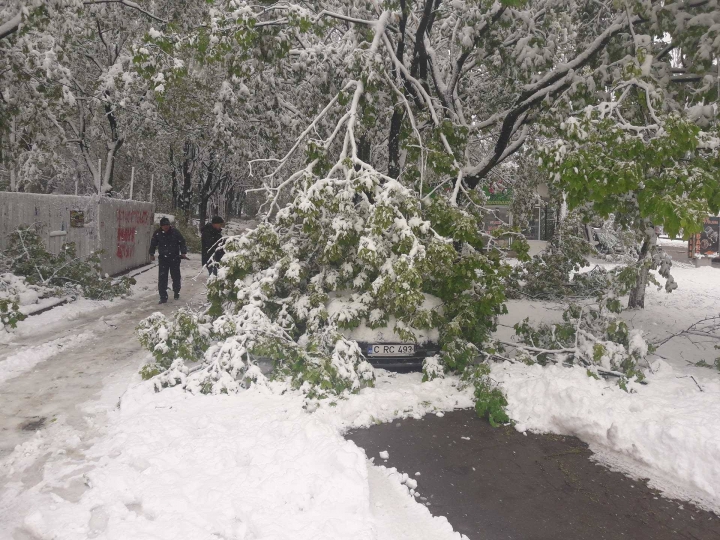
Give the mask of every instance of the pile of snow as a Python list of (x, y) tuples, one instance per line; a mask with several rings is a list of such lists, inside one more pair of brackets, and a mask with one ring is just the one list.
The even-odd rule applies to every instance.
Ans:
[(667, 237), (659, 237), (657, 240), (658, 245), (663, 246), (669, 246), (682, 249), (687, 249), (688, 245), (688, 241), (680, 239), (671, 239)]
[[(141, 383), (124, 394), (119, 410), (112, 412), (108, 433), (85, 452), (82, 460), (73, 459), (45, 469), (43, 482), (19, 499), (7, 502), (0, 520), (11, 526), (16, 535), (61, 540), (97, 538), (190, 538), (197, 540), (225, 538), (244, 540), (267, 538), (279, 540), (391, 539), (423, 537), (423, 530), (432, 530), (434, 540), (460, 539), (444, 518), (433, 518), (428, 510), (415, 501), (406, 482), (393, 471), (375, 471), (362, 450), (342, 436), (343, 430), (351, 426), (370, 425), (379, 419), (412, 416), (470, 403), (471, 392), (458, 392), (452, 377), (423, 384), (419, 374), (393, 376), (380, 372), (378, 389), (367, 389), (332, 408), (328, 405), (311, 414), (303, 409), (304, 397), (276, 383), (267, 388), (255, 387), (236, 395), (196, 396), (176, 388), (156, 393), (150, 383)], [(400, 538), (386, 529), (398, 521), (397, 511), (405, 512), (404, 522), (413, 526)], [(371, 490), (377, 488), (387, 491), (373, 496)]]
[(502, 387), (508, 399), (508, 412), (519, 431), (548, 432), (575, 436), (588, 443), (598, 459), (636, 477), (649, 477), (652, 485), (672, 496), (693, 500), (702, 506), (717, 511), (720, 507), (720, 380), (708, 370), (709, 378), (678, 373), (666, 362), (657, 359), (649, 372), (646, 385), (630, 382), (626, 393), (615, 382), (590, 378), (584, 368), (501, 363), (493, 366), (492, 376)]
[(40, 299), (52, 293), (51, 289), (44, 287), (27, 283), (25, 277), (15, 275), (11, 273), (0, 274), (0, 300), (7, 299), (17, 299), (20, 307), (38, 304)]
[(250, 230), (254, 229), (258, 225), (257, 221), (251, 220), (235, 220), (231, 221), (226, 221), (225, 226), (223, 230), (225, 236), (231, 236), (240, 235)]
[(427, 507), (414, 501), (414, 487), (418, 483), (393, 468), (389, 469), (382, 466), (368, 468), (368, 475), (371, 497), (371, 510), (377, 525), (377, 540), (417, 540), (421, 539), (444, 540), (468, 540), (466, 536), (455, 532), (447, 519), (441, 516), (433, 517)]

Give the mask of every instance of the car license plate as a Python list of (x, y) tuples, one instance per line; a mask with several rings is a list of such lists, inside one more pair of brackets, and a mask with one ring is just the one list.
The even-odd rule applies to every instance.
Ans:
[(415, 353), (415, 344), (370, 344), (367, 348), (367, 356), (413, 356)]

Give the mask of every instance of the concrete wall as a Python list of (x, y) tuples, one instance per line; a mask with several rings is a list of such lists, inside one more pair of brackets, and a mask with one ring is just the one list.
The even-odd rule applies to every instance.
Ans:
[(104, 252), (101, 258), (103, 270), (112, 275), (149, 263), (149, 247), (152, 234), (154, 230), (153, 217), (153, 203), (105, 198), (101, 198), (99, 205), (100, 222), (99, 233), (100, 245)]
[(94, 251), (103, 250), (101, 258), (103, 271), (112, 275), (147, 263), (150, 239), (153, 228), (153, 204), (149, 203), (97, 197), (0, 192), (0, 250), (8, 246), (8, 235), (22, 225), (35, 225), (50, 253), (59, 253), (63, 244), (74, 242), (78, 256), (85, 257)]
[[(63, 244), (74, 242), (78, 254), (85, 256), (98, 248), (97, 223), (97, 200), (92, 197), (83, 197), (18, 193), (10, 192), (0, 192), (0, 249), (6, 249), (9, 241), (9, 235), (19, 227), (35, 225), (48, 250), (53, 253), (59, 253)], [(84, 220), (83, 226), (71, 226), (71, 212), (83, 212)]]

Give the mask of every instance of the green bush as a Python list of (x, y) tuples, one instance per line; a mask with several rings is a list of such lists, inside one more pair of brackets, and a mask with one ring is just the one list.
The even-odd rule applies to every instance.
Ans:
[(463, 375), (463, 379), (466, 384), (474, 385), (475, 409), (478, 417), (487, 419), (493, 427), (509, 423), (510, 419), (505, 409), (508, 403), (504, 394), (497, 384), (494, 384), (490, 377), (490, 367), (485, 362), (468, 368)]

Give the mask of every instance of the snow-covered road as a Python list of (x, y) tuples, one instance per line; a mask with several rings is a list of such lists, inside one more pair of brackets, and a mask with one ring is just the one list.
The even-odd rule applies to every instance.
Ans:
[(332, 407), (326, 404), (310, 416), (303, 409), (302, 395), (255, 391), (217, 399), (172, 391), (156, 394), (138, 379), (137, 369), (150, 355), (139, 346), (134, 330), (138, 321), (157, 310), (169, 312), (181, 305), (204, 302), (206, 278), (188, 279), (200, 271), (196, 261), (184, 268), (183, 302), (158, 307), (154, 269), (139, 276), (132, 297), (111, 303), (81, 301), (38, 316), (21, 325), (0, 355), (0, 463), (0, 540), (116, 538), (256, 538), (272, 531), (279, 538), (349, 538), (380, 540), (420, 539), (429, 530), (434, 540), (461, 540), (444, 518), (434, 516), (414, 498), (395, 471), (374, 467), (359, 448), (341, 437), (345, 429), (408, 416), (419, 417), (431, 411), (471, 406), (471, 391), (458, 392), (453, 379), (422, 384), (420, 375), (381, 375), (377, 387)]
[[(323, 403), (314, 414), (307, 414), (302, 396), (277, 382), (232, 396), (196, 396), (177, 389), (155, 393), (150, 384), (140, 382), (137, 370), (150, 354), (140, 348), (134, 330), (139, 320), (158, 310), (169, 313), (180, 305), (205, 301), (205, 279), (196, 260), (184, 266), (183, 301), (158, 307), (155, 269), (140, 275), (130, 298), (113, 302), (76, 302), (27, 320), (0, 347), (0, 540), (119, 538), (232, 538), (236, 540), (271, 537), (281, 539), (356, 538), (360, 540), (398, 540), (406, 538), (459, 539), (449, 523), (415, 501), (417, 485), (403, 483), (403, 476), (373, 465), (359, 448), (342, 436), (349, 429), (472, 406), (472, 389), (461, 390), (453, 377), (422, 384), (420, 374), (397, 375), (380, 372), (376, 385), (344, 400)], [(647, 387), (632, 386), (630, 395), (573, 369), (498, 364), (492, 376), (507, 390), (510, 414), (522, 429), (576, 434), (602, 454), (602, 461), (635, 474), (646, 475), (667, 492), (717, 508), (717, 400), (720, 376), (714, 370), (689, 366), (678, 337), (661, 351), (675, 361), (657, 366)], [(681, 330), (697, 318), (717, 313), (713, 272), (689, 269), (678, 272), (683, 294), (649, 292), (648, 310), (632, 313), (633, 323), (656, 336)], [(528, 315), (551, 321), (558, 308), (550, 303), (513, 302), (505, 326)], [(694, 362), (714, 351), (709, 344), (694, 343)], [(692, 373), (703, 388), (690, 385)]]
[(157, 271), (154, 267), (136, 277), (137, 282), (130, 297), (110, 302), (94, 302), (83, 300), (57, 308), (24, 321), (12, 338), (0, 351), (0, 459), (7, 457), (17, 445), (33, 439), (38, 428), (58, 423), (82, 433), (87, 429), (86, 414), (79, 406), (89, 401), (104, 388), (118, 381), (117, 392), (121, 393), (145, 356), (134, 334), (135, 327), (140, 320), (155, 311), (170, 312), (180, 306), (203, 301), (205, 292), (205, 275), (192, 279), (200, 273), (200, 261), (196, 258), (183, 265), (183, 288), (180, 301), (157, 306)]

